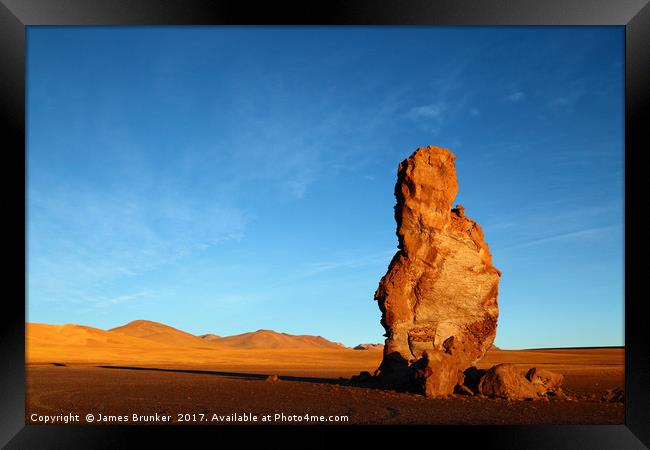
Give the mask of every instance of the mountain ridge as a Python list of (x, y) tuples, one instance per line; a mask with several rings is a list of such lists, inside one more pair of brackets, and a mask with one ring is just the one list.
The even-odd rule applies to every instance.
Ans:
[(195, 335), (162, 323), (143, 319), (137, 319), (120, 326), (114, 327), (106, 330), (74, 324), (57, 325), (45, 324), (26, 324), (34, 330), (48, 330), (47, 335), (56, 340), (62, 340), (62, 343), (91, 338), (105, 341), (115, 339), (119, 342), (130, 339), (178, 347), (215, 348), (262, 349), (269, 348), (306, 349), (310, 348), (347, 349), (346, 345), (331, 341), (321, 336), (307, 335), (297, 335), (266, 329), (261, 329), (251, 332), (228, 336), (222, 336), (212, 333)]

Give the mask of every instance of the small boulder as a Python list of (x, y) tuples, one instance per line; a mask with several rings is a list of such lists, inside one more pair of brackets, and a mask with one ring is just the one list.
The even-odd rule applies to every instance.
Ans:
[(355, 375), (351, 377), (352, 382), (366, 383), (372, 381), (373, 381), (373, 376), (367, 371), (361, 371), (359, 375)]
[(280, 381), (278, 375), (274, 374), (270, 375), (269, 374), (265, 380), (266, 382), (273, 383)]
[(510, 399), (533, 399), (538, 397), (538, 392), (535, 386), (512, 364), (499, 364), (486, 371), (479, 383), (479, 389), (480, 393), (488, 397)]
[(485, 396), (512, 399), (538, 399), (548, 396), (552, 396), (563, 399), (568, 399), (561, 389), (561, 384), (563, 380), (563, 375), (546, 370), (536, 368), (532, 368), (528, 370), (525, 376), (512, 364), (499, 364), (489, 369), (481, 379), (479, 383), (479, 391)]
[(424, 356), (426, 363), (423, 373), (424, 383), (424, 394), (428, 398), (452, 395), (456, 386), (463, 383), (463, 373), (459, 369), (456, 359), (447, 353), (435, 351), (425, 351)]
[(625, 393), (623, 389), (617, 388), (615, 389), (611, 389), (606, 391), (601, 397), (601, 401), (605, 402), (609, 402), (616, 403), (625, 401)]

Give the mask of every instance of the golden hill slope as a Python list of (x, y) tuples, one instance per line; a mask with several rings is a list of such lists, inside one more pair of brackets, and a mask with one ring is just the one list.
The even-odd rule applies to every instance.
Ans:
[(161, 323), (144, 320), (135, 320), (125, 325), (108, 330), (108, 332), (123, 335), (135, 337), (152, 341), (167, 345), (194, 347), (213, 347), (217, 341), (213, 340), (207, 340)]
[(292, 335), (284, 333), (280, 333), (270, 330), (258, 330), (258, 331), (225, 337), (218, 340), (220, 344), (230, 347), (239, 348), (257, 349), (266, 348), (317, 348), (340, 349), (346, 348), (338, 343), (332, 342), (320, 336), (302, 335)]

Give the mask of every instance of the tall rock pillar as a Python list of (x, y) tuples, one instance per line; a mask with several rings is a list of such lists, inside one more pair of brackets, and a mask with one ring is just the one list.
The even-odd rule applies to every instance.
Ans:
[(417, 379), (431, 379), (433, 395), (444, 395), (455, 386), (456, 369), (461, 371), (479, 361), (491, 346), (496, 334), (498, 311), (497, 299), (500, 271), (493, 266), (490, 253), (480, 226), (465, 215), (463, 206), (451, 207), (458, 191), (458, 185), (454, 163), (456, 156), (447, 149), (431, 146), (417, 150), (399, 165), (395, 194), (396, 198), (395, 214), (399, 250), (393, 258), (386, 274), (381, 280), (375, 296), (382, 314), (381, 323), (386, 331), (385, 355), (377, 373), (384, 382), (397, 386), (407, 385)]

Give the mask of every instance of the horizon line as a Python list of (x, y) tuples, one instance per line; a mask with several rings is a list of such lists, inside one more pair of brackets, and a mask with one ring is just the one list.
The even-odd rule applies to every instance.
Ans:
[[(60, 324), (37, 322), (29, 322), (25, 321), (25, 325), (41, 325), (60, 326), (69, 325), (84, 326), (109, 332), (114, 328), (127, 325), (134, 322), (141, 321), (149, 322), (162, 325), (200, 338), (205, 335), (216, 335), (223, 338), (262, 331), (269, 331), (281, 334), (296, 336), (300, 336), (285, 332), (267, 328), (262, 328), (252, 331), (247, 331), (237, 334), (225, 336), (218, 335), (212, 332), (197, 334), (190, 333), (182, 329), (178, 328), (159, 322), (146, 319), (134, 319), (122, 325), (105, 329), (76, 323), (68, 323)], [(548, 350), (592, 349), (625, 348), (625, 345), (607, 345), (585, 346), (549, 347), (538, 347), (517, 349), (497, 347), (493, 342), (493, 350), (506, 351), (525, 351)], [(343, 344), (337, 341), (331, 340), (322, 335), (308, 334), (305, 336), (311, 336), (320, 337), (334, 343)], [(384, 342), (364, 342), (354, 345), (370, 344), (377, 345), (385, 345)], [(352, 346), (343, 346), (347, 348), (355, 348)]]

